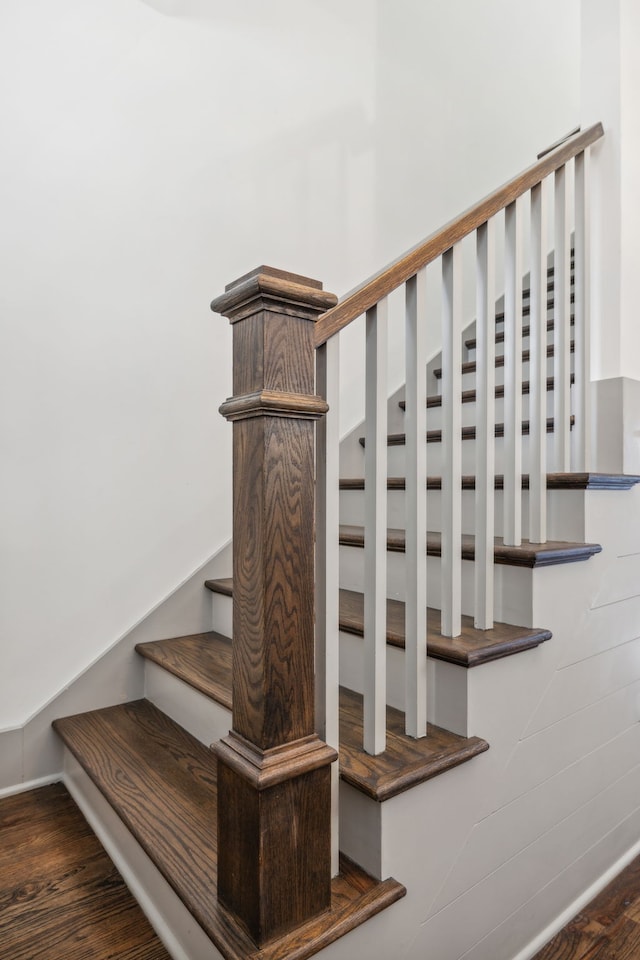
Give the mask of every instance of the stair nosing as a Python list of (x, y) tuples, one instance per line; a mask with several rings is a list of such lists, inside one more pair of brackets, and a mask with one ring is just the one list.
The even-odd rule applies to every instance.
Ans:
[[(427, 640), (427, 657), (451, 663), (466, 668), (472, 668), (534, 648), (551, 638), (551, 632), (544, 628), (532, 628), (496, 621), (493, 627), (487, 630), (476, 629), (473, 625), (473, 618), (464, 614), (462, 618), (463, 633), (457, 638), (442, 637), (436, 624), (441, 612), (432, 608), (427, 608), (428, 635)], [(353, 610), (354, 604), (359, 608), (363, 594), (340, 588), (339, 630), (359, 637), (364, 635), (364, 622), (359, 610)], [(399, 624), (404, 606), (402, 601), (387, 599), (387, 644), (403, 649), (405, 645), (404, 630)], [(221, 592), (228, 596), (232, 594), (231, 578), (226, 578), (222, 590), (217, 589), (217, 580), (206, 581), (207, 588), (214, 592)], [(495, 639), (495, 633), (511, 634), (502, 639)], [(478, 645), (464, 650), (463, 644), (471, 642)]]
[[(601, 544), (564, 541), (548, 541), (543, 544), (533, 544), (524, 538), (521, 545), (517, 547), (505, 545), (502, 538), (494, 537), (494, 563), (505, 565), (533, 568), (585, 561), (602, 550)], [(364, 547), (364, 528), (357, 525), (340, 524), (339, 541), (341, 545), (359, 548)], [(391, 527), (387, 532), (387, 551), (405, 553), (405, 531)], [(441, 535), (437, 532), (427, 532), (427, 555), (440, 557), (441, 553)], [(475, 538), (470, 535), (462, 535), (462, 560), (474, 561)]]
[[(463, 362), (461, 366), (461, 371), (463, 376), (476, 372), (476, 360)], [(495, 366), (500, 367), (504, 366), (505, 360), (505, 356), (501, 354), (495, 356)], [(554, 357), (555, 353), (553, 343), (547, 346), (546, 359), (550, 359)], [(522, 364), (530, 362), (530, 350), (522, 350)], [(433, 376), (439, 380), (442, 376), (442, 367), (433, 369)], [(570, 347), (570, 353), (575, 353), (575, 342), (571, 340)]]
[[(399, 433), (387, 435), (387, 446), (405, 446), (406, 434)], [(461, 437), (463, 441), (476, 439), (476, 425), (470, 425), (461, 428)], [(427, 430), (426, 443), (442, 443), (442, 429)], [(503, 439), (505, 423), (499, 422), (494, 425), (494, 435), (496, 439)], [(554, 417), (547, 417), (546, 422), (546, 434), (555, 433), (555, 422)], [(521, 431), (523, 436), (530, 436), (530, 420), (522, 420)], [(571, 414), (569, 421), (571, 430), (575, 425), (575, 416)], [(362, 447), (366, 447), (366, 437), (359, 437), (359, 442)]]
[[(631, 489), (640, 482), (640, 476), (634, 475), (613, 474), (586, 472), (588, 473), (547, 473), (546, 490), (573, 490), (577, 491), (594, 490), (616, 490), (625, 491)], [(347, 491), (365, 490), (365, 478), (357, 478), (340, 478), (339, 489)], [(405, 477), (387, 477), (387, 490), (405, 490)], [(442, 477), (433, 475), (427, 477), (427, 490), (441, 490)], [(462, 490), (474, 490), (476, 479), (474, 475), (462, 475)], [(504, 475), (496, 474), (494, 480), (495, 490), (501, 490), (504, 486)], [(529, 489), (530, 479), (528, 474), (522, 474), (522, 490)]]
[[(476, 403), (476, 389), (470, 389), (461, 392), (461, 403)], [(432, 394), (427, 397), (427, 408), (442, 406), (442, 394)], [(497, 384), (495, 388), (495, 399), (502, 399), (504, 396), (504, 384)], [(549, 393), (554, 390), (554, 376), (547, 377), (546, 389)], [(522, 393), (526, 395), (530, 393), (530, 381), (526, 380), (522, 382)], [(404, 399), (398, 402), (399, 407), (404, 410), (406, 406)], [(571, 372), (570, 379), (572, 385), (575, 381), (575, 375)]]

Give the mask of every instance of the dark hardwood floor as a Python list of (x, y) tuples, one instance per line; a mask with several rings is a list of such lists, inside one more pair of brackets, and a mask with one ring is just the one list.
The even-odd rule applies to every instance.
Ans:
[(532, 960), (640, 960), (640, 857), (638, 857), (619, 875), (537, 954)]
[(0, 800), (0, 955), (3, 960), (153, 960), (170, 960), (169, 956), (79, 810), (62, 784), (53, 785)]

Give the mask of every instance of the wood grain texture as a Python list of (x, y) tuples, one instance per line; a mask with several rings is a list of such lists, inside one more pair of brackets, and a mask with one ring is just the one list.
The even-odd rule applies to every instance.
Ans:
[[(475, 373), (476, 369), (476, 361), (468, 361), (461, 364), (462, 375)], [(495, 367), (503, 367), (505, 360), (504, 355), (497, 355), (495, 359)], [(530, 350), (522, 350), (522, 362), (527, 363), (530, 358)], [(551, 343), (547, 348), (547, 358), (554, 358), (554, 347)], [(441, 379), (442, 375), (442, 368), (436, 368), (433, 372), (436, 379)], [(571, 341), (570, 348), (572, 354), (574, 351), (574, 341)]]
[(169, 960), (169, 955), (63, 785), (55, 784), (0, 800), (0, 954), (4, 960), (105, 960), (116, 957), (120, 960)]
[(298, 316), (302, 315), (313, 317), (335, 304), (337, 300), (335, 295), (323, 290), (320, 282), (303, 276), (265, 266), (261, 266), (226, 285), (225, 293), (213, 300), (211, 304), (211, 310), (230, 318), (233, 323), (265, 308)]
[(568, 161), (604, 135), (602, 124), (597, 123), (566, 142), (442, 228), (417, 245), (348, 295), (335, 306), (320, 317), (315, 328), (316, 347), (323, 343), (415, 274), (422, 267), (433, 261), (451, 247)]
[[(543, 544), (535, 544), (523, 539), (521, 547), (506, 546), (501, 537), (495, 537), (494, 563), (518, 566), (535, 567), (555, 565), (586, 560), (603, 549), (599, 544), (558, 541), (548, 541)], [(340, 544), (357, 547), (364, 547), (364, 531), (362, 527), (351, 525), (340, 525)], [(404, 552), (405, 539), (404, 530), (390, 528), (387, 532), (387, 550), (394, 552)], [(427, 555), (432, 556), (441, 556), (440, 532), (429, 532), (427, 536)], [(474, 536), (462, 534), (462, 558), (466, 560), (474, 560)]]
[(387, 707), (387, 738), (385, 751), (373, 757), (362, 749), (362, 696), (341, 687), (340, 696), (340, 740), (341, 778), (375, 800), (382, 802), (471, 759), (490, 748), (488, 743), (478, 737), (464, 738), (431, 724), (427, 727), (427, 736), (418, 740), (404, 735), (405, 723), (404, 713), (391, 707)]
[(139, 701), (56, 721), (54, 725), (59, 735), (189, 910), (227, 960), (304, 960), (403, 896), (406, 890), (394, 880), (376, 881), (347, 860), (341, 858), (340, 875), (331, 882), (331, 902), (329, 911), (259, 949), (216, 899), (217, 857), (216, 815), (218, 795), (216, 761), (212, 753), (147, 701)]
[[(388, 446), (404, 446), (406, 442), (406, 436), (404, 433), (388, 434), (387, 441)], [(476, 425), (471, 425), (462, 427), (461, 432), (462, 440), (475, 440), (476, 436)], [(428, 430), (426, 436), (426, 443), (442, 443), (442, 430)], [(504, 437), (504, 423), (496, 423), (494, 429), (494, 434), (496, 438), (500, 438)], [(522, 422), (522, 436), (529, 435), (530, 429), (530, 421), (526, 420)], [(546, 426), (548, 433), (554, 433), (554, 417), (547, 418)], [(365, 437), (360, 437), (359, 442), (362, 447), (365, 447), (366, 441)], [(570, 423), (572, 429), (575, 422), (575, 417), (571, 415)]]
[(230, 639), (216, 632), (212, 632), (143, 643), (136, 645), (136, 651), (142, 656), (183, 680), (208, 697), (231, 709), (231, 685), (232, 643)]
[[(467, 667), (472, 667), (535, 647), (551, 638), (551, 632), (542, 628), (529, 628), (496, 622), (491, 630), (475, 630), (472, 617), (462, 616), (462, 636), (454, 638), (440, 636), (440, 611), (427, 607), (427, 628), (428, 656)], [(364, 631), (363, 603), (362, 594), (354, 591), (340, 589), (339, 629), (352, 634), (362, 636)], [(405, 640), (405, 613), (404, 602), (387, 598), (387, 644), (403, 648)], [(222, 580), (209, 580), (206, 584), (211, 591), (231, 596), (233, 587), (232, 580), (227, 578)], [(182, 675), (188, 683), (189, 668)], [(175, 651), (175, 661), (179, 662), (179, 652)]]
[[(442, 394), (435, 394), (427, 397), (427, 408), (438, 407), (442, 406)], [(462, 403), (476, 403), (476, 393), (475, 389), (462, 391)], [(504, 397), (504, 384), (498, 384), (495, 388), (495, 398), (499, 399)], [(527, 380), (522, 382), (522, 390), (523, 394), (530, 394), (530, 381)], [(547, 390), (551, 392), (554, 388), (554, 378), (551, 376), (547, 378)], [(403, 399), (399, 403), (400, 408), (404, 410), (406, 405)], [(571, 374), (570, 382), (573, 384), (575, 380), (575, 375)]]
[[(315, 736), (314, 627), (315, 419), (327, 412), (326, 402), (315, 395), (315, 360), (313, 320), (335, 298), (321, 290), (321, 284), (260, 268), (236, 282), (211, 306), (230, 318), (233, 325), (233, 397), (220, 409), (233, 423), (233, 557), (232, 732), (216, 745), (221, 795), (217, 814), (221, 845), (217, 888), (219, 898), (260, 947), (285, 931), (294, 929), (330, 907), (331, 769), (336, 753), (322, 745), (305, 766), (300, 759), (300, 744)], [(272, 783), (275, 750), (278, 757), (278, 783)]]
[(534, 956), (533, 960), (615, 960), (636, 960), (640, 955), (640, 856), (627, 867), (598, 895)]
[[(440, 611), (432, 608), (427, 608), (427, 648), (429, 657), (460, 665), (469, 668), (534, 648), (552, 637), (547, 629), (529, 628), (496, 622), (490, 630), (478, 630), (474, 628), (473, 617), (462, 615), (462, 634), (455, 638), (445, 637), (440, 634)], [(340, 589), (340, 630), (360, 636), (364, 636), (363, 594), (353, 591)], [(401, 648), (405, 647), (405, 604), (399, 600), (387, 599), (387, 644)]]
[[(590, 473), (547, 473), (547, 490), (629, 490), (640, 482), (640, 477), (635, 475)], [(364, 490), (365, 478), (342, 478), (339, 483), (341, 490)], [(387, 490), (405, 490), (405, 477), (389, 477), (387, 481)], [(427, 479), (427, 490), (441, 490), (442, 477), (430, 475)], [(462, 490), (475, 490), (475, 475), (462, 475)], [(495, 490), (503, 489), (504, 475), (495, 475)], [(529, 488), (529, 474), (522, 474), (522, 487), (524, 491)]]

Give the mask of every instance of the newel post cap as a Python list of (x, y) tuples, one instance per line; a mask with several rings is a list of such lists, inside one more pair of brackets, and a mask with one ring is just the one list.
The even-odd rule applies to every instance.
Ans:
[(314, 319), (337, 303), (337, 296), (324, 290), (320, 281), (267, 266), (262, 265), (227, 285), (223, 294), (213, 300), (211, 304), (211, 310), (226, 317), (233, 323), (259, 312), (264, 311), (289, 314)]

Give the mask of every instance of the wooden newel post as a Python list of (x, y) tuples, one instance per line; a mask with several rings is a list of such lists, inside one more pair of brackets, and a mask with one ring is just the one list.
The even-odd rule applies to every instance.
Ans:
[(233, 424), (233, 730), (214, 746), (218, 759), (218, 898), (243, 923), (258, 946), (323, 911), (330, 905), (330, 765), (337, 756), (314, 732), (314, 421), (325, 414), (328, 405), (314, 393), (314, 319), (337, 301), (334, 295), (323, 291), (319, 282), (263, 266), (234, 282), (210, 306), (230, 320), (233, 325), (233, 396), (219, 409)]

